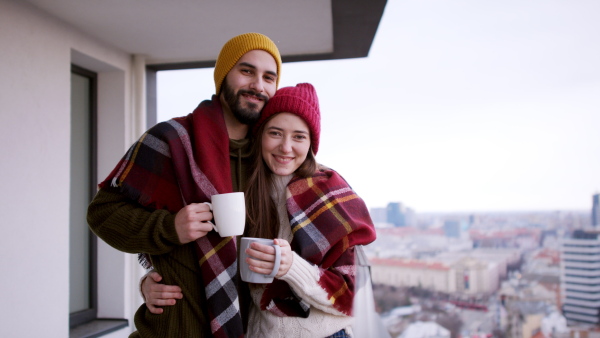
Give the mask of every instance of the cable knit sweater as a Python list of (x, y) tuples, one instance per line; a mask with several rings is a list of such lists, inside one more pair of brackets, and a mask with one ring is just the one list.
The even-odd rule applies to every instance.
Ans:
[[(322, 289), (318, 283), (319, 277), (319, 270), (317, 266), (313, 265), (294, 252), (293, 261), (289, 271), (279, 279), (288, 283), (296, 294), (307, 303), (311, 305), (311, 311), (308, 318), (294, 317), (279, 317), (268, 311), (260, 311), (260, 302), (266, 285), (260, 284), (249, 284), (252, 301), (249, 318), (249, 324), (247, 337), (271, 337), (275, 338), (304, 337), (310, 338), (319, 337), (326, 337), (344, 329), (350, 334), (353, 318), (336, 310), (329, 301), (326, 291)], [(293, 237), (287, 213), (286, 204), (285, 188), (294, 175), (281, 176), (273, 175), (274, 186), (271, 195), (276, 204), (280, 221), (280, 231), (278, 237), (291, 242)]]

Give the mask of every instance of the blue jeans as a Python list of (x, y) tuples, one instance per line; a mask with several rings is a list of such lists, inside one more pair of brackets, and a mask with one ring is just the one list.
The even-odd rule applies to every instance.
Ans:
[(329, 338), (349, 338), (350, 336), (346, 334), (346, 333), (345, 329), (343, 329), (339, 331), (330, 336), (326, 337)]

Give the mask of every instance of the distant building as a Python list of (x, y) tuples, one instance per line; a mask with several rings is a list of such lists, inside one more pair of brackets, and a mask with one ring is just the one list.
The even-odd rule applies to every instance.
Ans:
[(539, 246), (541, 235), (541, 231), (539, 228), (517, 227), (518, 228), (502, 229), (485, 229), (481, 228), (475, 229), (471, 228), (469, 231), (469, 236), (473, 241), (475, 247), (500, 248), (521, 247), (528, 249)]
[(410, 324), (406, 329), (399, 337), (402, 338), (420, 338), (425, 337), (446, 338), (450, 338), (451, 334), (449, 330), (445, 328), (434, 322), (429, 322), (417, 321), (417, 322)]
[(591, 225), (594, 227), (600, 228), (600, 194), (597, 194), (593, 195), (593, 202), (591, 220)]
[(474, 224), (480, 223), (479, 222), (479, 216), (475, 214), (471, 214), (470, 216), (469, 214), (469, 227)]
[(393, 227), (377, 227), (377, 239), (366, 247), (368, 255), (383, 258), (414, 258), (419, 259), (427, 257), (432, 257), (444, 252), (453, 252), (469, 250), (473, 247), (472, 243), (469, 239), (463, 238), (449, 238), (445, 237), (441, 228), (427, 229), (423, 229), (415, 227)]
[(405, 217), (403, 210), (404, 209), (402, 204), (398, 202), (392, 202), (388, 203), (386, 211), (387, 213), (387, 222), (392, 224), (397, 227), (402, 227), (406, 226), (406, 222)]
[[(508, 337), (570, 338), (564, 335), (566, 328), (566, 319), (560, 314), (556, 312), (559, 307), (559, 298), (558, 289), (549, 289), (541, 283), (534, 282), (525, 280), (520, 274), (514, 273), (509, 280), (503, 282), (501, 288), (497, 293), (499, 297), (501, 305), (498, 312), (498, 328), (506, 333)], [(541, 331), (547, 333), (542, 336), (535, 333)]]
[(521, 254), (518, 249), (506, 249), (484, 248), (477, 248), (475, 249), (456, 252), (445, 252), (440, 254), (435, 257), (436, 260), (448, 264), (452, 264), (467, 257), (475, 257), (480, 260), (491, 263), (494, 263), (498, 275), (500, 279), (506, 279), (509, 268), (517, 265), (520, 260)]
[(490, 294), (498, 290), (500, 277), (498, 271), (498, 267), (496, 263), (470, 257), (465, 257), (451, 266), (456, 279), (456, 291), (465, 294), (478, 294), (485, 293)]
[(411, 208), (406, 208), (402, 203), (396, 202), (391, 202), (387, 204), (386, 213), (386, 217), (387, 223), (393, 224), (396, 227), (414, 226), (416, 222), (415, 213)]
[(596, 325), (600, 324), (600, 240), (598, 231), (592, 231), (576, 230), (572, 237), (563, 240), (561, 254), (561, 289), (563, 309), (563, 313), (569, 323), (580, 323)]
[(373, 283), (402, 287), (420, 287), (434, 291), (449, 293), (478, 294), (487, 294), (497, 291), (499, 284), (499, 276), (496, 264), (475, 259), (471, 257), (464, 257), (451, 264), (413, 259), (391, 259), (371, 258), (371, 267)]
[(543, 302), (537, 301), (510, 301), (505, 303), (508, 323), (506, 326), (508, 337), (532, 337), (541, 330), (542, 322), (548, 311), (548, 305)]
[(394, 286), (421, 287), (431, 290), (443, 292), (452, 292), (456, 290), (456, 280), (450, 272), (450, 267), (440, 263), (435, 263), (412, 259), (389, 259), (373, 258), (370, 259), (373, 283), (378, 284), (382, 284)]
[(462, 231), (460, 222), (455, 220), (446, 220), (443, 227), (445, 236), (447, 237), (456, 238), (460, 238), (461, 236)]
[(568, 335), (569, 331), (566, 320), (560, 313), (556, 312), (552, 312), (544, 318), (541, 323), (541, 332), (547, 337), (555, 337), (561, 334), (564, 336), (565, 332)]

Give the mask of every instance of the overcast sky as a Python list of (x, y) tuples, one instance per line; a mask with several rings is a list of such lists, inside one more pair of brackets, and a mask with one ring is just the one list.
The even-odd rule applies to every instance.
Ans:
[[(600, 11), (600, 1), (594, 0), (445, 0), (389, 0), (368, 58), (318, 62), (284, 63), (279, 86), (289, 86), (308, 81), (316, 86), (321, 104), (322, 122), (321, 142), (317, 160), (339, 171), (370, 207), (384, 207), (389, 202), (400, 202), (418, 212), (563, 210), (590, 210), (593, 193), (600, 192)], [(215, 91), (211, 69), (161, 72), (158, 76), (158, 119), (162, 120), (187, 114)]]

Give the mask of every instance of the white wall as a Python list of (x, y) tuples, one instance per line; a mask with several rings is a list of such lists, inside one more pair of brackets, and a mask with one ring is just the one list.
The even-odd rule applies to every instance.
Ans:
[[(68, 26), (26, 4), (11, 0), (0, 0), (0, 212), (2, 216), (0, 243), (0, 287), (2, 295), (0, 337), (68, 337), (69, 303), (69, 216), (70, 118), (70, 67), (72, 61), (99, 73), (99, 124), (102, 129), (99, 136), (99, 176), (104, 178), (136, 136), (130, 121), (131, 101), (131, 56), (75, 31)], [(130, 326), (119, 336), (126, 336), (132, 325), (131, 318), (137, 299), (132, 290), (137, 283), (136, 269), (132, 267), (134, 257), (117, 252), (101, 243), (99, 247), (100, 274), (99, 316), (130, 319)]]

